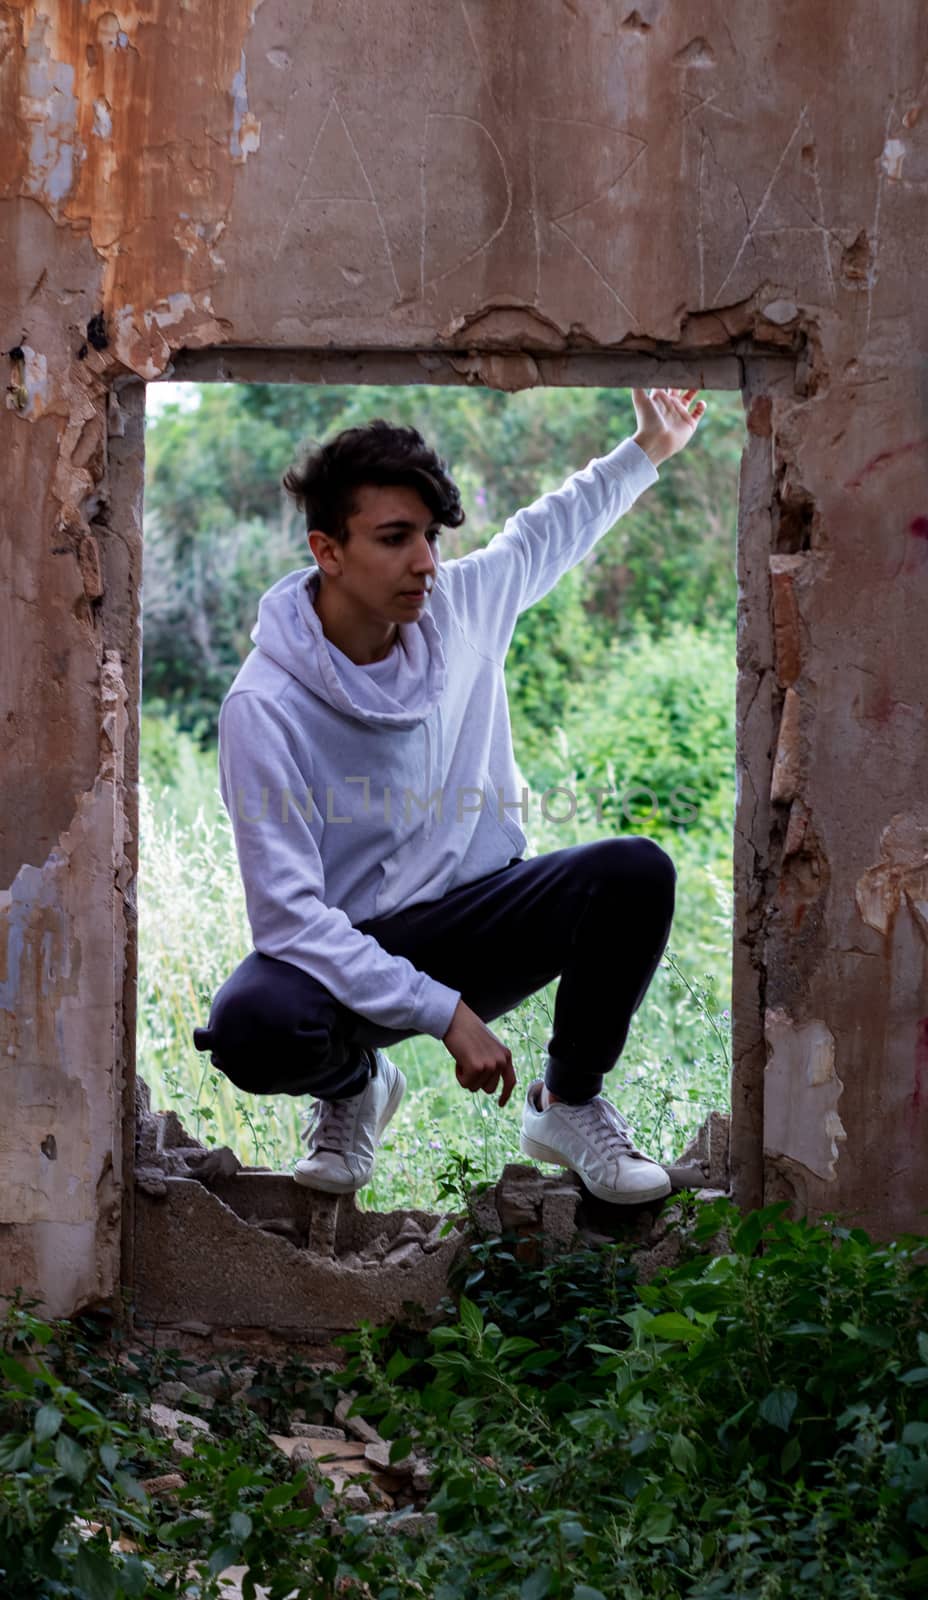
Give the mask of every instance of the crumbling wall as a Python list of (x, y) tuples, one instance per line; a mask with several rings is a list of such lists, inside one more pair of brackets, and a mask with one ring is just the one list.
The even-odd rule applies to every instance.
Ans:
[[(509, 386), (569, 380), (575, 358), (614, 374), (616, 352), (643, 374), (661, 357), (694, 374), (715, 357), (740, 361), (749, 405), (742, 512), (733, 1175), (741, 1199), (784, 1193), (812, 1211), (841, 1208), (880, 1231), (922, 1225), (928, 1037), (924, 897), (926, 765), (924, 622), (928, 568), (925, 261), (928, 171), (928, 16), (918, 0), (760, 0), (753, 6), (548, 0), (319, 0), (311, 9), (282, 0), (153, 0), (124, 5), (0, 3), (0, 347), (6, 354), (6, 405), (0, 412), (4, 787), (2, 814), (3, 1145), (0, 1288), (21, 1281), (60, 1311), (110, 1296), (120, 1273), (121, 1104), (132, 1064), (140, 470), (139, 388), (185, 351), (410, 352), (418, 373)], [(794, 377), (765, 394), (763, 356), (787, 353)]]

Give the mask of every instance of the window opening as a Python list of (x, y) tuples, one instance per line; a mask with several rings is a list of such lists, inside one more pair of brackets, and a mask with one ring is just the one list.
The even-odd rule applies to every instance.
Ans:
[[(232, 835), (217, 788), (215, 737), (219, 702), (248, 650), (258, 597), (277, 577), (309, 561), (302, 519), (279, 485), (302, 443), (376, 416), (416, 425), (449, 461), (468, 517), (463, 526), (439, 536), (445, 561), (487, 541), (508, 515), (635, 431), (630, 392), (619, 388), (536, 388), (512, 394), (471, 386), (160, 383), (147, 388), (141, 771), (139, 993), (136, 1069), (150, 1087), (153, 1108), (171, 1108), (203, 1143), (229, 1145), (245, 1165), (288, 1171), (298, 1154), (304, 1101), (241, 1093), (192, 1046), (192, 1029), (205, 1024), (212, 995), (251, 947)], [(519, 620), (506, 668), (515, 752), (529, 790), (529, 854), (619, 833), (643, 833), (665, 846), (678, 867), (677, 907), (669, 947), (603, 1092), (628, 1116), (642, 1149), (672, 1162), (709, 1112), (729, 1107), (730, 1069), (737, 479), (745, 425), (740, 394), (712, 390), (698, 435), (587, 557)], [(556, 983), (490, 1026), (512, 1049), (520, 1085), (504, 1112), (486, 1095), (468, 1095), (455, 1081), (453, 1060), (440, 1042), (424, 1035), (389, 1050), (408, 1078), (409, 1093), (385, 1140), (372, 1182), (357, 1197), (364, 1209), (436, 1205), (438, 1178), (455, 1150), (471, 1158), (473, 1178), (496, 1178), (506, 1160), (519, 1160), (518, 1131), (525, 1086), (541, 1070)]]

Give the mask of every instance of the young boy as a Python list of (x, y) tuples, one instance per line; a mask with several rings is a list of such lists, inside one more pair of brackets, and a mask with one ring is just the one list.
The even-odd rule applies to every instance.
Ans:
[(251, 651), (222, 704), (219, 728), (221, 792), (232, 821), (255, 948), (221, 987), (195, 1043), (240, 1089), (310, 1096), (316, 1100), (296, 1181), (332, 1193), (354, 1192), (371, 1178), (377, 1144), (405, 1092), (405, 1079), (381, 1047), (424, 1032), (444, 1042), (463, 1088), (509, 1099), (517, 1082), (510, 1052), (486, 1025), (559, 975), (553, 1027), (542, 1076), (528, 1086), (519, 1143), (525, 1155), (573, 1169), (593, 1193), (615, 1204), (641, 1203), (670, 1192), (665, 1170), (636, 1149), (625, 1120), (600, 1093), (667, 943), (673, 910), (675, 870), (668, 856), (648, 838), (623, 835), (523, 860), (528, 797), (517, 781), (502, 667), (519, 614), (546, 594), (657, 478), (657, 467), (689, 442), (706, 407), (693, 390), (633, 390), (637, 433), (511, 518), (486, 547), (441, 564), (439, 530), (464, 522), (459, 494), (442, 461), (416, 431), (378, 421), (336, 435), (284, 481), (305, 511), (313, 565), (285, 576), (261, 599)]

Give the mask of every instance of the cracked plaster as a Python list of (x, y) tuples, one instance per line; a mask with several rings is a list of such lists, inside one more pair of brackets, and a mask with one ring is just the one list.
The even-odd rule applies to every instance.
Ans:
[(797, 1025), (782, 1008), (768, 1011), (764, 1025), (770, 1052), (765, 1078), (765, 1152), (776, 1161), (803, 1169), (829, 1183), (837, 1176), (838, 1146), (847, 1136), (836, 1107), (844, 1087), (835, 1070), (835, 1039), (828, 1027), (818, 1019)]

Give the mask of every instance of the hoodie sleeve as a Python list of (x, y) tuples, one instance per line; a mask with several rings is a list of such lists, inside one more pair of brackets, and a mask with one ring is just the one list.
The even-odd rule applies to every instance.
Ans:
[(343, 910), (326, 904), (323, 867), (316, 836), (323, 826), (318, 810), (307, 801), (313, 778), (297, 764), (283, 718), (261, 697), (243, 690), (226, 697), (219, 721), (220, 784), (223, 800), (231, 819), (254, 944), (258, 953), (284, 960), (306, 971), (348, 1008), (388, 1028), (416, 1031), (444, 1037), (461, 994), (424, 974), (405, 958), (391, 955), (374, 938), (357, 931)]
[(610, 452), (569, 477), (562, 486), (515, 513), (485, 547), (441, 565), (440, 580), (457, 615), (473, 640), (482, 643), (497, 660), (506, 654), (518, 615), (549, 592), (565, 572), (584, 558), (596, 543), (658, 478), (657, 470), (637, 443), (630, 437)]

